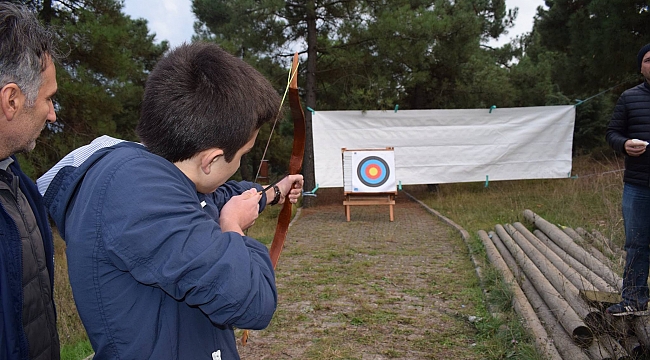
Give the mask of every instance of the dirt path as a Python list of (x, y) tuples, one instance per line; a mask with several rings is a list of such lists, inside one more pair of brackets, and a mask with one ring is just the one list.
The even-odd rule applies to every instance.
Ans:
[(269, 329), (252, 332), (247, 347), (239, 347), (242, 359), (481, 359), (472, 348), (475, 331), (467, 318), (475, 313), (475, 291), (477, 280), (465, 246), (458, 234), (404, 196), (398, 196), (394, 222), (388, 222), (388, 207), (362, 206), (352, 208), (352, 222), (346, 222), (340, 196), (319, 193), (319, 206), (302, 210), (300, 217), (290, 229), (277, 271), (279, 307)]

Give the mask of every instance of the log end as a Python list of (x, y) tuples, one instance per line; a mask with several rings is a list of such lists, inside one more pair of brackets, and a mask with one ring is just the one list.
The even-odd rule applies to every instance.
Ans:
[(585, 348), (589, 346), (593, 342), (594, 336), (592, 330), (587, 326), (577, 326), (572, 332), (573, 339), (576, 344), (581, 347)]

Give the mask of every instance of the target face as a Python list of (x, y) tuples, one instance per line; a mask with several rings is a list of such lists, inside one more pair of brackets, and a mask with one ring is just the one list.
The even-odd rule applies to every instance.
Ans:
[(390, 174), (390, 168), (384, 159), (376, 156), (368, 156), (360, 161), (357, 167), (357, 175), (361, 183), (369, 187), (380, 187), (388, 181)]
[(396, 191), (395, 167), (394, 154), (392, 150), (356, 150), (351, 152), (351, 158), (349, 170), (349, 174), (351, 179), (351, 191), (359, 193), (371, 193), (392, 192)]

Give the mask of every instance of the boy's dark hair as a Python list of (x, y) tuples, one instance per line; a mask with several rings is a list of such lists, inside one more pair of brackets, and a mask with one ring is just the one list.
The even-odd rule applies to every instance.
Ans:
[(190, 44), (184, 44), (172, 50), (159, 61), (147, 79), (140, 117), (136, 130), (141, 142), (153, 153), (163, 157), (172, 163), (189, 159), (201, 151), (215, 147), (223, 150), (225, 160), (230, 163), (234, 156), (251, 138), (254, 132), (265, 123), (274, 119), (278, 114), (281, 99), (278, 93), (260, 73), (242, 60), (231, 55), (214, 43), (197, 42)]

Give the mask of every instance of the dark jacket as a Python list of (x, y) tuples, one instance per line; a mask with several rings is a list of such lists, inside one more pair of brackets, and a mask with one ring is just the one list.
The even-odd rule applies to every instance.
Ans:
[[(138, 144), (126, 142), (99, 150), (78, 167), (67, 166), (60, 169), (45, 192), (45, 202), (66, 244), (70, 280), (78, 310), (96, 354), (94, 359), (238, 359), (233, 327), (260, 330), (268, 325), (276, 308), (277, 298), (274, 274), (267, 247), (254, 239), (232, 232), (222, 232), (218, 222), (220, 209), (230, 198), (258, 185), (245, 182), (227, 182), (214, 193), (206, 195), (197, 192), (194, 184), (174, 164), (149, 152)], [(264, 196), (260, 208), (265, 206)]]
[(624, 181), (631, 184), (645, 186), (650, 186), (650, 148), (640, 156), (636, 157), (628, 156), (624, 148), (625, 142), (630, 139), (637, 139), (650, 141), (650, 85), (646, 82), (627, 90), (620, 96), (616, 105), (610, 122), (607, 129), (606, 140), (613, 149), (622, 153), (625, 155), (625, 166)]
[[(28, 346), (22, 320), (23, 302), (22, 269), (22, 243), (16, 223), (0, 203), (0, 340), (0, 359), (28, 359)], [(51, 289), (54, 285), (53, 278), (54, 271), (53, 264), (53, 241), (43, 201), (33, 181), (22, 172), (17, 162), (15, 160), (10, 166), (11, 171), (19, 178), (20, 188), (27, 199), (32, 209), (42, 236), (45, 253), (46, 263), (49, 272)], [(53, 302), (53, 291), (50, 296)]]

